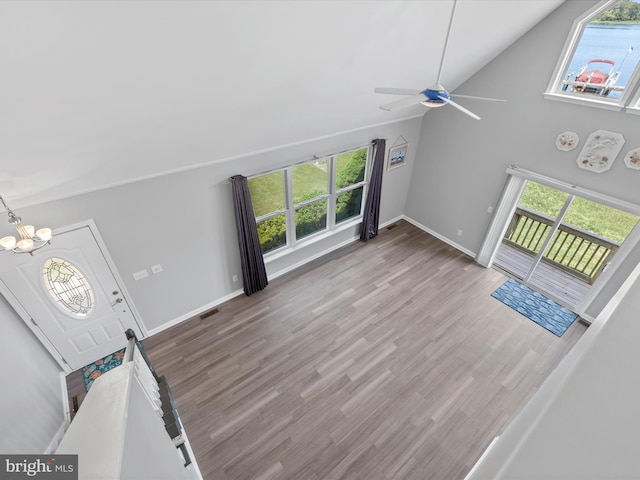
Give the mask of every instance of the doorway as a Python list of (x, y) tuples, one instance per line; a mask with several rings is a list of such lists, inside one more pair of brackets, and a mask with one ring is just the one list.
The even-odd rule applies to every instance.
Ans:
[(493, 266), (571, 309), (575, 309), (587, 294), (598, 277), (607, 269), (616, 253), (639, 221), (637, 216), (586, 198), (528, 180), (518, 202), (494, 259)]
[(55, 234), (50, 245), (31, 254), (0, 254), (0, 291), (59, 363), (65, 372), (69, 373), (126, 346), (125, 330), (131, 328), (142, 337), (145, 332), (138, 321), (136, 312), (93, 222), (89, 222)]

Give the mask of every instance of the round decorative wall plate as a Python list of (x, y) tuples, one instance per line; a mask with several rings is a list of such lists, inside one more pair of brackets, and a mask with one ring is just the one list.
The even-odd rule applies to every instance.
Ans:
[(625, 165), (629, 168), (633, 169), (640, 170), (640, 147), (635, 149), (631, 150), (625, 155), (624, 159)]
[(555, 142), (557, 148), (562, 151), (568, 151), (572, 150), (578, 146), (579, 140), (578, 136), (575, 132), (567, 131), (558, 135)]
[(619, 133), (602, 130), (597, 130), (589, 135), (577, 159), (577, 163), (579, 167), (597, 173), (601, 173), (610, 169), (621, 149), (625, 141), (623, 135)]

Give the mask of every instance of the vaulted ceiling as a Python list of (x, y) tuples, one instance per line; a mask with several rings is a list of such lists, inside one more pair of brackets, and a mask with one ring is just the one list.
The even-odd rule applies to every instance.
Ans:
[[(420, 105), (393, 112), (378, 109), (395, 97), (374, 93), (374, 87), (425, 88), (436, 80), (454, 0), (404, 1), (176, 1), (2, 1), (0, 6), (0, 194), (15, 205), (35, 203), (194, 166), (236, 159), (254, 152), (423, 114), (427, 109)], [(460, 0), (457, 5), (441, 79), (448, 90), (453, 90), (561, 4), (564, 0)], [(498, 84), (495, 91), (483, 95), (500, 97)], [(468, 86), (462, 94), (476, 95)]]

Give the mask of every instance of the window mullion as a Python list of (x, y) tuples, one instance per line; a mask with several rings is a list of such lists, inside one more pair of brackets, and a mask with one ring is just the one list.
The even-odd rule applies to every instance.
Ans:
[(293, 203), (292, 167), (285, 169), (285, 202), (287, 213), (286, 223), (287, 241), (287, 245), (292, 246), (296, 243), (295, 232), (295, 211)]
[(335, 226), (337, 189), (336, 187), (337, 175), (337, 155), (330, 156), (329, 193), (330, 197), (328, 201), (327, 224), (327, 228), (331, 229)]

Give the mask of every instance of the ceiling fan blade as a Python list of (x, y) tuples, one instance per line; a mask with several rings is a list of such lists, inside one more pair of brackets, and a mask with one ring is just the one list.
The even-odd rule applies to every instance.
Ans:
[(416, 95), (412, 95), (393, 102), (388, 103), (384, 105), (380, 106), (380, 109), (387, 110), (394, 110), (419, 104), (425, 100), (426, 100), (426, 96), (421, 93)]
[(472, 99), (488, 101), (501, 102), (506, 102), (506, 100), (502, 99), (498, 99), (486, 97), (471, 96), (467, 95), (454, 94), (450, 94), (451, 97)]
[(464, 113), (477, 120), (479, 120), (482, 118), (477, 115), (458, 104), (453, 101), (450, 99), (443, 96), (439, 96), (439, 98), (448, 104), (463, 112)]
[(414, 89), (392, 88), (375, 88), (375, 93), (389, 94), (404, 95), (416, 95), (422, 92), (420, 91), (422, 90)]

